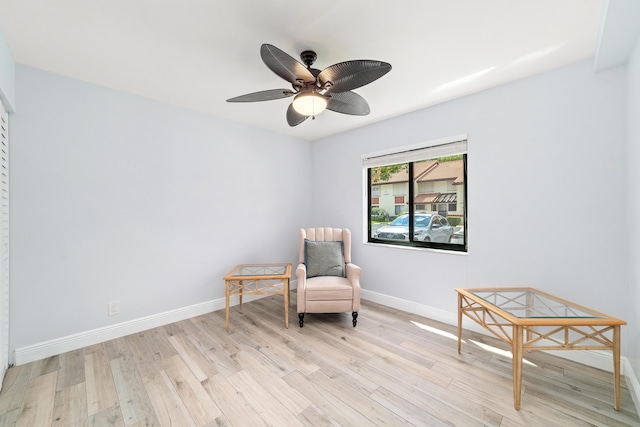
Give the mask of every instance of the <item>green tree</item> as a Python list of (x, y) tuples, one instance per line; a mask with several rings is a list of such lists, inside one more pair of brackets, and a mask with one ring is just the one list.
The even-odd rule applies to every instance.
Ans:
[(454, 155), (441, 157), (436, 159), (438, 162), (442, 163), (452, 161), (461, 160), (463, 159), (463, 155), (461, 154), (457, 155)]
[(388, 181), (391, 175), (398, 172), (402, 170), (408, 170), (408, 163), (402, 163), (404, 164), (399, 164), (383, 166), (371, 168), (371, 177), (372, 183), (377, 183), (381, 181)]

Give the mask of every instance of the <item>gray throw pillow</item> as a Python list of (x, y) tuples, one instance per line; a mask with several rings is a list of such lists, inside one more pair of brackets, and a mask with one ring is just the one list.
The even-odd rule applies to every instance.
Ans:
[(337, 276), (344, 277), (344, 268), (343, 245), (343, 241), (314, 241), (305, 239), (305, 263), (307, 270), (307, 278), (322, 276)]

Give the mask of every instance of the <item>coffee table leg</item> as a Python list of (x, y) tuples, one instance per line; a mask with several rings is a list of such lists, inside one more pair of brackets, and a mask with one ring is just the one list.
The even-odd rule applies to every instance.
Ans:
[(620, 410), (620, 325), (614, 325), (613, 334), (613, 347), (614, 381), (614, 409)]
[[(239, 302), (240, 308), (242, 308), (243, 296), (243, 281), (239, 281)], [(257, 289), (257, 284), (256, 287)]]
[(523, 326), (513, 325), (512, 351), (513, 379), (514, 403), (514, 407), (517, 411), (520, 409), (522, 385), (522, 370), (523, 348)]
[(288, 330), (289, 322), (289, 315), (288, 317), (289, 309), (290, 288), (290, 284), (288, 279), (285, 279), (283, 284), (284, 288), (283, 290), (284, 298), (284, 302), (285, 308), (284, 306), (285, 314), (285, 325)]
[(458, 293), (458, 352), (460, 355), (461, 351), (461, 346), (462, 324), (462, 295)]
[(228, 333), (229, 327), (229, 314), (230, 294), (230, 286), (229, 281), (225, 281), (226, 287), (226, 292), (225, 290), (226, 298), (226, 330)]

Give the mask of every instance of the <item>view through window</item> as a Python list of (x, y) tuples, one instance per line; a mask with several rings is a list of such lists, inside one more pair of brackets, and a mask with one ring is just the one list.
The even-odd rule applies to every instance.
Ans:
[(402, 151), (370, 155), (364, 158), (367, 180), (367, 198), (368, 242), (410, 246), (426, 247), (457, 251), (467, 251), (466, 202), (466, 168), (467, 162), (466, 139), (424, 147), (412, 148)]

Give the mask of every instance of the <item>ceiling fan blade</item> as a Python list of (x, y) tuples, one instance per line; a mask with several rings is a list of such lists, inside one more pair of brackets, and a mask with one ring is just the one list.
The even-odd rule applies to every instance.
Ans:
[(363, 97), (354, 92), (347, 91), (345, 92), (331, 93), (330, 99), (327, 105), (327, 109), (335, 112), (352, 115), (367, 115), (371, 112), (368, 103)]
[(251, 93), (227, 99), (227, 102), (253, 102), (273, 100), (289, 97), (296, 93), (292, 91), (287, 89), (274, 89), (272, 90), (268, 90)]
[(286, 116), (288, 124), (292, 127), (296, 126), (306, 120), (309, 117), (299, 113), (293, 108), (293, 104), (290, 104), (287, 110)]
[(317, 75), (318, 80), (323, 87), (329, 83), (328, 91), (332, 93), (349, 91), (370, 83), (387, 74), (391, 69), (391, 65), (385, 62), (372, 60), (354, 60), (338, 63), (326, 68)]
[(311, 83), (315, 82), (315, 78), (305, 66), (283, 51), (272, 45), (268, 44), (262, 44), (260, 51), (261, 57), (266, 66), (283, 79), (293, 84), (300, 82)]

